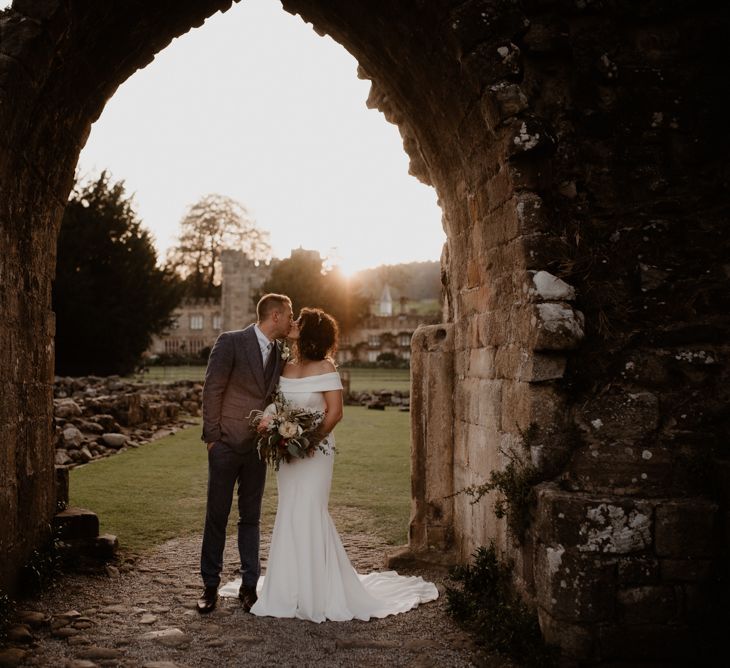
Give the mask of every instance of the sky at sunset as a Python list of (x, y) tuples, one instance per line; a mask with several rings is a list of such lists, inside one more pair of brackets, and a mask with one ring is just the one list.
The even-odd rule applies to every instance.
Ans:
[(445, 238), (434, 190), (408, 175), (408, 162), (397, 127), (387, 123), (380, 112), (365, 108), (370, 83), (356, 78), (357, 62), (344, 48), (327, 37), (320, 37), (299, 18), (285, 13), (276, 0), (246, 0), (223, 14), (216, 14), (201, 27), (176, 40), (149, 65), (121, 86), (93, 127), (79, 162), (79, 175), (89, 178), (108, 168), (115, 180), (124, 180), (144, 225), (153, 233), (161, 258), (174, 239), (186, 207), (207, 193), (218, 193), (238, 199), (250, 210), (260, 227), (270, 232), (274, 256), (285, 258), (294, 247), (317, 249), (348, 272), (381, 264), (439, 258)]

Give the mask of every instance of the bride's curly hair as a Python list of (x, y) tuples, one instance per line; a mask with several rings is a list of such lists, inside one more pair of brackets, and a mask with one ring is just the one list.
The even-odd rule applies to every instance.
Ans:
[(314, 361), (328, 359), (333, 361), (337, 346), (339, 330), (336, 320), (321, 309), (304, 307), (299, 313), (300, 333), (299, 338), (295, 344), (297, 357)]

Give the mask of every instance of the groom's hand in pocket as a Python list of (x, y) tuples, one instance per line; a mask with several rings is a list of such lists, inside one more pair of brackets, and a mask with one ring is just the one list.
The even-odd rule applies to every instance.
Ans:
[(212, 443), (207, 443), (207, 450), (209, 453), (215, 444), (215, 442), (210, 442)]

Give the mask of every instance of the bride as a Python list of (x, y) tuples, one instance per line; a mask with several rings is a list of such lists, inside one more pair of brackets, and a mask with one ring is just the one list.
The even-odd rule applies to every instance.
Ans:
[[(286, 399), (295, 405), (325, 412), (325, 418), (316, 431), (326, 452), (317, 451), (311, 458), (282, 462), (277, 473), (278, 505), (270, 546), (267, 572), (259, 580), (257, 588), (258, 599), (249, 611), (255, 615), (304, 619), (315, 622), (378, 618), (407, 611), (438, 596), (436, 586), (418, 577), (403, 577), (392, 571), (359, 575), (351, 565), (328, 511), (328, 503), (334, 463), (334, 438), (331, 431), (343, 416), (342, 384), (331, 358), (336, 349), (338, 328), (336, 321), (322, 310), (304, 308), (289, 333), (294, 355), (284, 368), (280, 381), (280, 388)], [(223, 596), (237, 596), (239, 584), (238, 580), (225, 585), (219, 593)]]

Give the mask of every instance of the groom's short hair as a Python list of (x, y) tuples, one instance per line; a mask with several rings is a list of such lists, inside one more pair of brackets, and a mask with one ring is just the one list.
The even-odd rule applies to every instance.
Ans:
[(258, 321), (260, 322), (264, 320), (274, 311), (282, 309), (286, 305), (290, 307), (292, 306), (291, 299), (285, 295), (273, 293), (268, 293), (259, 300), (256, 307), (257, 317)]

